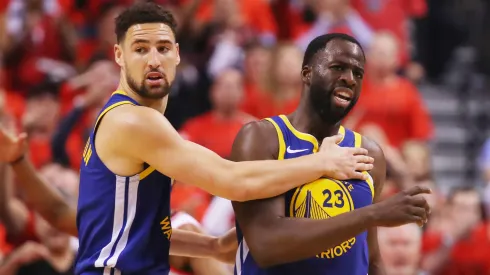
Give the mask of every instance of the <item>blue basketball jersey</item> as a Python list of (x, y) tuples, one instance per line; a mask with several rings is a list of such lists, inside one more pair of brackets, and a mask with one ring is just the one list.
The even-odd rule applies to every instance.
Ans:
[[(250, 252), (237, 222), (237, 231), (239, 246), (237, 253), (235, 268), (235, 275), (301, 275), (305, 274), (312, 275), (367, 275), (369, 266), (367, 236), (366, 231), (332, 248), (327, 249), (314, 257), (304, 260), (263, 269), (258, 266)], [(368, 181), (356, 180), (343, 181), (326, 178), (309, 183), (289, 191), (285, 195), (286, 203), (285, 216), (298, 218), (325, 219), (370, 205), (373, 201), (374, 191), (373, 179), (369, 176)], [(286, 116), (281, 115), (266, 119), (273, 124), (276, 129), (279, 141), (278, 160), (294, 158), (318, 152), (319, 143), (312, 135), (300, 132), (294, 128)], [(338, 146), (347, 147), (361, 147), (362, 136), (341, 126), (338, 132), (345, 136)], [(307, 230), (304, 234), (308, 234)]]
[(111, 97), (98, 116), (97, 121), (85, 147), (80, 172), (80, 179), (77, 221), (80, 245), (76, 262), (76, 274), (102, 274), (106, 275), (131, 274), (147, 275), (158, 274), (168, 274), (169, 270), (168, 260), (171, 234), (170, 209), (170, 196), (172, 180), (145, 164), (144, 170), (140, 173), (132, 176), (122, 176), (116, 175), (108, 169), (98, 156), (94, 141), (100, 121), (107, 112), (119, 106), (127, 104), (138, 105), (136, 101), (127, 96), (124, 92), (116, 91)]

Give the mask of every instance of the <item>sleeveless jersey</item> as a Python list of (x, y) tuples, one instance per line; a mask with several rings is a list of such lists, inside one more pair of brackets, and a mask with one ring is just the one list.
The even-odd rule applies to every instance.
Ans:
[[(237, 232), (239, 244), (236, 258), (235, 275), (300, 275), (304, 274), (313, 275), (367, 275), (369, 266), (368, 256), (367, 231), (360, 234), (336, 246), (308, 259), (262, 269), (258, 266), (249, 251), (247, 244), (237, 222)], [(298, 218), (325, 219), (373, 204), (374, 188), (372, 179), (369, 175), (368, 181), (356, 180), (343, 181), (331, 179), (325, 179), (309, 183), (289, 191), (285, 195), (286, 203), (285, 216)], [(317, 152), (319, 148), (318, 140), (311, 135), (300, 132), (293, 127), (285, 115), (265, 119), (272, 123), (276, 129), (279, 141), (278, 160), (294, 158)], [(360, 135), (341, 126), (339, 132), (345, 136), (338, 146), (347, 147), (360, 147), (362, 140)], [(303, 234), (309, 234), (306, 230)]]
[(100, 121), (107, 112), (119, 106), (127, 104), (138, 105), (136, 101), (127, 96), (124, 92), (115, 91), (98, 116), (97, 121), (85, 147), (81, 164), (77, 222), (80, 244), (76, 262), (76, 274), (102, 274), (106, 275), (131, 274), (151, 275), (156, 274), (168, 274), (169, 270), (168, 260), (171, 234), (170, 205), (171, 179), (145, 164), (142, 172), (132, 176), (120, 176), (115, 174), (108, 169), (98, 156), (94, 141)]

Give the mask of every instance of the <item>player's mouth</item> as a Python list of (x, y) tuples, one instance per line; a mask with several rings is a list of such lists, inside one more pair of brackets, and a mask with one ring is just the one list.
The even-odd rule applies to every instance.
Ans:
[(334, 100), (336, 104), (340, 106), (345, 108), (349, 106), (350, 102), (352, 101), (353, 95), (354, 94), (352, 90), (348, 88), (344, 87), (338, 87), (334, 89), (333, 94)]
[(164, 76), (162, 73), (158, 72), (151, 72), (146, 75), (146, 80), (150, 87), (153, 86), (159, 86), (163, 85), (164, 80)]

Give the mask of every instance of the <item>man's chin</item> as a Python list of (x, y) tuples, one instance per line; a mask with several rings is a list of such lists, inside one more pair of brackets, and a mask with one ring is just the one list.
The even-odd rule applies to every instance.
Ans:
[(144, 92), (140, 93), (140, 96), (144, 97), (142, 98), (153, 99), (161, 99), (165, 97), (169, 94), (170, 90), (169, 88), (163, 87), (144, 87), (146, 88)]

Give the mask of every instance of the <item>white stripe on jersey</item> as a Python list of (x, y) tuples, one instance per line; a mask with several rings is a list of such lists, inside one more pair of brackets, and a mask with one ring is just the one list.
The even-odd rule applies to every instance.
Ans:
[[(113, 222), (113, 228), (111, 241), (102, 249), (95, 263), (95, 267), (113, 267), (115, 266), (120, 255), (123, 251), (127, 244), (130, 230), (135, 217), (139, 183), (140, 181), (139, 174), (128, 178), (119, 176), (116, 175), (115, 192), (115, 204)], [(127, 207), (127, 213), (126, 222), (124, 225), (124, 211)], [(126, 180), (129, 179), (128, 190), (126, 190)], [(128, 194), (127, 201), (125, 198), (126, 191)], [(118, 238), (121, 233), (119, 241)], [(106, 262), (107, 260), (107, 264), (103, 264)]]
[(242, 271), (242, 265), (244, 264), (247, 257), (249, 253), (249, 249), (247, 244), (244, 238), (243, 237), (242, 243), (241, 241), (237, 250), (235, 265), (237, 275), (240, 275)]

